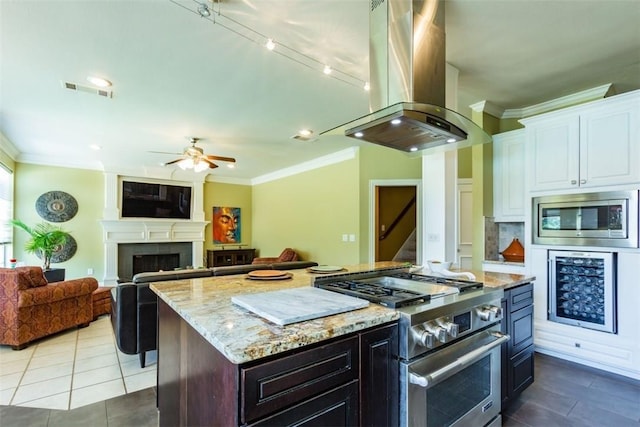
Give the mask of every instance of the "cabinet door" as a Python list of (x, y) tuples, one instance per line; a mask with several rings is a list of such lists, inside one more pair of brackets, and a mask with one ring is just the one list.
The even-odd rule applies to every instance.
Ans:
[(509, 366), (508, 397), (509, 401), (511, 401), (526, 388), (534, 382), (534, 346), (531, 345), (510, 359), (508, 366)]
[(640, 161), (640, 102), (632, 100), (624, 103), (603, 106), (585, 111), (581, 116), (580, 133), (580, 186), (589, 187), (605, 185), (616, 185), (640, 182), (640, 169), (638, 165)]
[(399, 419), (399, 374), (398, 351), (398, 327), (396, 323), (361, 334), (360, 339), (361, 371), (360, 378), (361, 420), (360, 424), (366, 426), (383, 426), (388, 427), (397, 426)]
[(579, 181), (579, 115), (567, 115), (535, 123), (526, 128), (529, 170), (530, 191), (578, 188)]
[(525, 208), (525, 135), (524, 130), (517, 130), (493, 136), (494, 162), (494, 217), (496, 222), (524, 222)]

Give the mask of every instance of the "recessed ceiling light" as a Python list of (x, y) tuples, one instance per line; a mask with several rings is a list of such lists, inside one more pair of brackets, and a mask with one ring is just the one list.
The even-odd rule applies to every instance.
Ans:
[(113, 84), (110, 81), (103, 78), (93, 76), (89, 76), (88, 75), (87, 80), (88, 81), (96, 86), (101, 87), (109, 87)]
[(363, 135), (363, 132), (358, 132), (354, 133), (355, 138), (356, 137), (359, 138), (363, 137), (364, 133)]
[(454, 138), (450, 138), (446, 140), (447, 143), (451, 143), (456, 142), (456, 139)]
[(273, 39), (269, 38), (266, 43), (265, 46), (267, 49), (271, 51), (274, 50), (275, 46)]
[(312, 135), (313, 133), (313, 131), (309, 129), (300, 129), (298, 133), (300, 136), (307, 137)]
[(235, 164), (231, 163), (229, 163), (228, 162), (227, 167), (231, 169), (235, 168)]
[(402, 121), (398, 118), (391, 120), (391, 124), (396, 125), (400, 124), (401, 122)]
[(365, 82), (364, 86), (364, 90), (366, 91), (370, 91), (371, 87), (370, 88), (370, 84), (369, 82)]
[(330, 66), (326, 65), (325, 65), (323, 70), (324, 74), (328, 75), (331, 74), (332, 70)]
[(411, 147), (410, 150), (411, 152), (415, 152), (419, 149), (416, 147)]

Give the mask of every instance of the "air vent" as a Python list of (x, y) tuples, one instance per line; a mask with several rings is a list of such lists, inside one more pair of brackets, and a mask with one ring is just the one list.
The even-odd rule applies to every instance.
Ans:
[(99, 89), (92, 87), (80, 85), (76, 83), (68, 82), (62, 82), (62, 86), (67, 89), (79, 92), (83, 92), (96, 95), (107, 98), (112, 98), (113, 95), (113, 91), (101, 89)]

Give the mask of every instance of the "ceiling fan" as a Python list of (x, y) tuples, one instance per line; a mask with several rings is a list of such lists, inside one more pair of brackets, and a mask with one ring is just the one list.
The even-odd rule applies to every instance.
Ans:
[[(164, 167), (176, 163), (182, 170), (193, 169), (198, 172), (208, 169), (213, 169), (219, 167), (213, 160), (223, 161), (232, 163), (236, 162), (235, 158), (211, 155), (205, 155), (203, 149), (197, 146), (196, 143), (201, 140), (201, 138), (191, 137), (190, 140), (191, 146), (186, 146), (180, 158), (164, 163)], [(158, 152), (156, 153), (169, 154), (175, 154), (173, 153)]]

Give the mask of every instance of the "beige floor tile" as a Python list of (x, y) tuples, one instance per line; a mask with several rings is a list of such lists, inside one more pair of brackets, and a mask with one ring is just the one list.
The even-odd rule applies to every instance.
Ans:
[(22, 371), (4, 375), (0, 376), (0, 390), (3, 390), (11, 388), (15, 388), (19, 385), (21, 380), (23, 376), (23, 372)]
[(34, 369), (29, 369), (25, 372), (21, 382), (20, 383), (21, 386), (60, 377), (72, 375), (73, 369), (73, 362), (67, 362), (61, 364)]
[(119, 362), (117, 357), (115, 351), (112, 353), (85, 359), (77, 360), (75, 361), (74, 372), (78, 373), (95, 369), (107, 366), (118, 365), (119, 367)]
[(12, 399), (15, 392), (16, 388), (10, 388), (6, 389), (0, 390), (0, 405), (9, 405)]
[(58, 365), (67, 363), (73, 361), (75, 355), (73, 349), (70, 349), (65, 352), (54, 353), (50, 355), (46, 355), (41, 357), (36, 357), (32, 358), (28, 365), (27, 369), (31, 369), (40, 368)]
[(87, 371), (73, 374), (72, 389), (74, 390), (97, 384), (106, 382), (117, 379), (122, 379), (122, 375), (119, 366), (113, 365)]
[(73, 390), (71, 394), (70, 410), (76, 408), (89, 404), (105, 400), (124, 394), (126, 394), (122, 378), (104, 383)]
[(124, 381), (127, 393), (132, 393), (132, 392), (156, 386), (157, 382), (157, 375), (155, 370), (133, 375), (124, 377)]
[(36, 342), (40, 346), (55, 345), (61, 343), (65, 343), (75, 341), (77, 338), (78, 333), (78, 329), (74, 327), (50, 336), (44, 337)]
[(13, 361), (20, 360), (30, 359), (32, 357), (35, 347), (28, 347), (22, 350), (17, 351), (12, 349), (8, 346), (0, 346), (0, 364)]
[(45, 346), (39, 345), (35, 349), (33, 357), (35, 358), (46, 357), (54, 357), (59, 354), (73, 353), (75, 350), (75, 341), (71, 342), (62, 342), (51, 344)]
[(21, 404), (15, 406), (38, 408), (45, 408), (59, 410), (68, 410), (70, 402), (70, 391), (61, 393), (30, 401), (21, 403)]
[(76, 352), (76, 360), (80, 360), (100, 356), (105, 354), (109, 354), (115, 351), (115, 345), (112, 343), (108, 344), (104, 344), (85, 348), (78, 348)]
[(102, 336), (93, 336), (78, 340), (77, 347), (79, 349), (83, 349), (97, 346), (101, 345), (105, 345), (109, 344), (114, 345), (114, 339), (110, 336), (104, 335)]
[(21, 404), (22, 403), (39, 399), (56, 394), (69, 391), (71, 388), (71, 375), (60, 377), (32, 384), (21, 386), (19, 386), (11, 403), (13, 405)]
[(5, 362), (6, 361), (0, 361), (0, 374), (2, 376), (24, 371), (27, 367), (29, 363), (29, 359), (20, 359), (22, 360), (17, 360)]
[(145, 368), (141, 368), (139, 361), (136, 357), (136, 360), (129, 360), (125, 362), (121, 362), (120, 364), (122, 371), (123, 376), (129, 376), (139, 374), (145, 372), (152, 371), (156, 371), (156, 364), (145, 363)]

